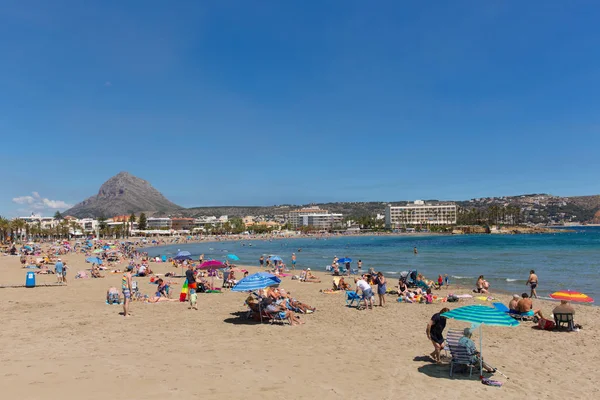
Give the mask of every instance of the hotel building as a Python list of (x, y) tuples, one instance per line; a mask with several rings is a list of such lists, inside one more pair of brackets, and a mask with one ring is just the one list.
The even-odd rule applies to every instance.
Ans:
[(341, 224), (343, 219), (343, 214), (338, 214), (330, 213), (326, 210), (321, 209), (317, 207), (312, 208), (307, 208), (291, 211), (288, 215), (288, 222), (294, 229), (303, 226), (311, 226), (317, 229), (330, 229), (337, 225)]
[(385, 220), (386, 228), (390, 229), (410, 225), (447, 225), (456, 224), (457, 218), (457, 206), (451, 203), (447, 204), (427, 204), (420, 200), (402, 206), (397, 206), (387, 205), (385, 213)]

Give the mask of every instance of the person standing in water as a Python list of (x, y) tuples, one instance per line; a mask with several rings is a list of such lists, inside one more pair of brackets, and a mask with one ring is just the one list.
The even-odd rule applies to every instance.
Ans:
[(414, 247), (413, 250), (413, 252), (415, 255), (419, 253), (418, 252), (417, 247)]
[(362, 260), (358, 260), (357, 264), (358, 274), (360, 276), (362, 276)]
[(296, 262), (296, 257), (295, 253), (292, 253), (291, 259), (292, 261), (292, 269), (295, 270)]
[(536, 291), (536, 289), (538, 282), (538, 278), (534, 270), (530, 270), (530, 274), (528, 279), (525, 285), (529, 285), (531, 289), (530, 296), (528, 297), (533, 298), (538, 298)]

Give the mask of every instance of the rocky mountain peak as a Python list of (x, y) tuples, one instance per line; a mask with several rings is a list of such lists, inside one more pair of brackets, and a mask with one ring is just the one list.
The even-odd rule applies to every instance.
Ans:
[(98, 217), (100, 216), (109, 217), (137, 212), (168, 212), (181, 209), (181, 207), (171, 202), (167, 199), (147, 181), (137, 177), (127, 172), (123, 171), (112, 177), (102, 184), (97, 195), (91, 197), (76, 205), (69, 210), (65, 211), (65, 215), (71, 215), (77, 217)]

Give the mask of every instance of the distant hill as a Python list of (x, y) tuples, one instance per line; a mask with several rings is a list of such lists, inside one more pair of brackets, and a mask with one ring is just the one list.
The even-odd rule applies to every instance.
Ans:
[(132, 175), (127, 172), (121, 172), (105, 182), (100, 188), (97, 195), (91, 197), (79, 203), (70, 209), (65, 211), (62, 215), (70, 215), (78, 218), (91, 217), (109, 217), (134, 213), (144, 212), (155, 213), (153, 212), (166, 213), (175, 212), (182, 208), (167, 199), (148, 182)]

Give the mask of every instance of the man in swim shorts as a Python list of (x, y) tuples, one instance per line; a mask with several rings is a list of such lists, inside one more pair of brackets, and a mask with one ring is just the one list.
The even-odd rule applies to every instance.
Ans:
[(292, 267), (294, 271), (295, 269), (296, 261), (296, 257), (295, 253), (292, 253), (292, 258), (291, 256), (292, 262)]
[(536, 288), (538, 283), (538, 278), (534, 270), (530, 270), (530, 274), (527, 283), (526, 281), (526, 285), (529, 285), (531, 289), (530, 295), (529, 297), (533, 298), (537, 298)]
[(128, 317), (130, 315), (129, 310), (131, 299), (132, 281), (131, 272), (133, 268), (130, 264), (122, 277), (122, 290), (124, 302), (123, 303), (123, 313), (124, 317)]

